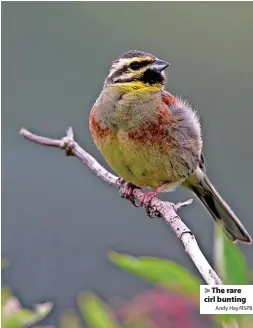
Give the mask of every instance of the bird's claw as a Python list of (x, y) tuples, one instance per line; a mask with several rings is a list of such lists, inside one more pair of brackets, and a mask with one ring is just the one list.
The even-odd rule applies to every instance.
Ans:
[(139, 207), (140, 206), (145, 208), (146, 210), (147, 215), (152, 218), (156, 216), (157, 212), (151, 205), (152, 200), (161, 192), (165, 184), (162, 185), (156, 189), (152, 191), (148, 192), (142, 192), (144, 193), (139, 206), (136, 202), (135, 196), (134, 196), (133, 192), (136, 188), (140, 189), (140, 188), (129, 182), (128, 182), (121, 178), (118, 178), (117, 183), (120, 188), (120, 195), (121, 197), (129, 200), (135, 207)]
[(153, 198), (157, 197), (158, 192), (156, 191), (152, 191), (150, 192), (145, 192), (141, 200), (140, 205), (143, 207), (145, 207), (147, 215), (152, 218), (152, 217), (156, 216), (155, 215), (154, 211), (151, 206), (151, 201), (152, 203)]
[(135, 186), (135, 185), (120, 178), (119, 178), (117, 182), (121, 187), (120, 190), (120, 195), (121, 197), (129, 200), (135, 207), (139, 207), (139, 206), (136, 202), (135, 197), (133, 193), (133, 190), (138, 187)]

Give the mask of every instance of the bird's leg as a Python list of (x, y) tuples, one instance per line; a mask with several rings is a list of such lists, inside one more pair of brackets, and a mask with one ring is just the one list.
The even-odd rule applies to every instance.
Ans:
[(128, 199), (135, 207), (139, 207), (138, 206), (136, 202), (135, 197), (133, 193), (133, 190), (136, 188), (140, 188), (136, 186), (135, 185), (120, 178), (118, 180), (118, 184), (121, 186), (120, 191), (120, 196), (123, 198)]
[(152, 212), (150, 208), (151, 202), (153, 198), (157, 197), (158, 194), (163, 191), (164, 187), (168, 185), (168, 183), (164, 183), (155, 189), (149, 192), (145, 192), (142, 198), (140, 203), (141, 205), (142, 206), (146, 208), (146, 212), (148, 216), (152, 217)]

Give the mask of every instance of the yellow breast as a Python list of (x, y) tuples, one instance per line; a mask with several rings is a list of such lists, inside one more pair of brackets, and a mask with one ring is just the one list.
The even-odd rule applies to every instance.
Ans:
[(150, 187), (155, 188), (166, 182), (169, 182), (168, 187), (172, 184), (178, 183), (178, 176), (176, 179), (173, 175), (172, 169), (170, 165), (169, 155), (161, 152), (158, 148), (154, 146), (146, 148), (145, 146), (137, 143), (127, 137), (126, 133), (120, 133), (113, 137), (107, 138), (100, 142), (96, 142), (98, 148), (111, 168), (122, 178), (140, 187)]

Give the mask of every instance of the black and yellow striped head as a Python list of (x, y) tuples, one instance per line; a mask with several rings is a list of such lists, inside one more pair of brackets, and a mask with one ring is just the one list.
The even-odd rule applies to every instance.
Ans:
[(163, 86), (165, 82), (164, 69), (168, 67), (169, 63), (166, 62), (157, 58), (153, 55), (142, 51), (136, 50), (130, 50), (122, 55), (120, 58), (114, 61), (111, 67), (110, 72), (105, 82), (106, 85), (110, 84), (129, 83), (136, 81), (142, 82), (144, 84), (152, 85), (156, 84)]

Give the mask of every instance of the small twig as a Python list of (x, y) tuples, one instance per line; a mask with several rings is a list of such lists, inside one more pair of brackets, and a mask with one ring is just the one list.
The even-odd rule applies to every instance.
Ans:
[[(188, 205), (192, 203), (192, 199), (175, 204), (169, 202), (165, 202), (155, 197), (151, 202), (150, 206), (153, 214), (154, 212), (158, 217), (162, 217), (171, 228), (184, 245), (185, 250), (191, 258), (194, 263), (207, 284), (214, 285), (220, 285), (223, 283), (216, 273), (212, 268), (202, 253), (193, 234), (187, 226), (182, 221), (178, 215), (177, 212), (180, 208)], [(87, 166), (100, 178), (107, 183), (119, 189), (123, 188), (118, 177), (110, 173), (106, 170), (74, 140), (74, 136), (72, 128), (67, 129), (67, 135), (61, 139), (53, 139), (40, 136), (33, 134), (24, 128), (22, 128), (19, 133), (27, 139), (39, 144), (64, 149), (67, 155), (71, 155), (75, 156), (83, 162)], [(137, 200), (141, 201), (144, 194), (142, 190), (134, 187), (133, 194)]]
[(191, 204), (192, 204), (193, 200), (194, 199), (189, 199), (189, 200), (182, 202), (180, 202), (174, 205), (175, 207), (175, 209), (176, 211), (182, 207), (185, 207)]

